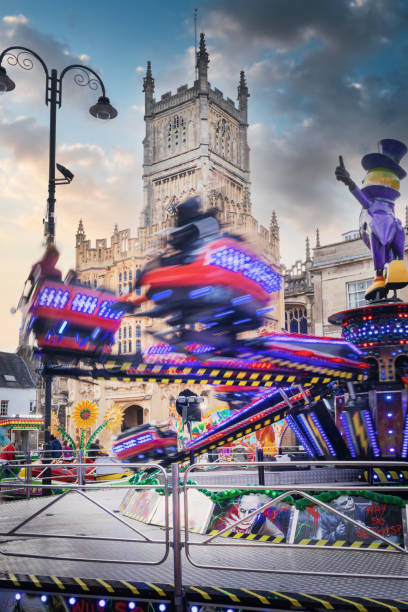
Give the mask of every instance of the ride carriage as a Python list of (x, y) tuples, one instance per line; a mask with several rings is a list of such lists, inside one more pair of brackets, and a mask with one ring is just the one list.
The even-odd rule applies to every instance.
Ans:
[(104, 290), (92, 289), (86, 286), (58, 280), (54, 278), (40, 277), (37, 283), (31, 287), (27, 295), (22, 297), (23, 321), (23, 335), (26, 342), (33, 333), (38, 347), (45, 354), (57, 355), (59, 359), (71, 359), (78, 356), (97, 357), (111, 352), (111, 346), (114, 342), (114, 334), (118, 329), (125, 311), (125, 305), (121, 308), (112, 309), (113, 304), (117, 303), (114, 294)]
[(145, 462), (149, 460), (158, 460), (163, 459), (177, 452), (177, 435), (174, 431), (147, 423), (127, 430), (118, 436), (112, 450), (121, 461), (126, 461)]

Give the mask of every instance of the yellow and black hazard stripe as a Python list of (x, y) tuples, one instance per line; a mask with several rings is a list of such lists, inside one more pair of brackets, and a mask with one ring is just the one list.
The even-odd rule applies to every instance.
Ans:
[(10, 589), (22, 591), (49, 593), (59, 593), (64, 595), (101, 596), (113, 598), (129, 598), (136, 597), (140, 600), (170, 601), (173, 594), (173, 586), (169, 584), (138, 582), (133, 582), (122, 580), (95, 579), (80, 577), (60, 577), (53, 575), (49, 576), (29, 574), (0, 573), (0, 589)]
[(396, 550), (392, 545), (388, 545), (382, 542), (378, 541), (371, 542), (355, 540), (352, 544), (348, 544), (346, 540), (336, 540), (329, 543), (329, 541), (325, 539), (316, 540), (316, 539), (304, 538), (295, 544), (304, 546), (311, 546), (336, 548), (375, 549)]
[[(366, 541), (355, 541), (350, 545), (344, 540), (337, 540), (331, 543), (326, 539), (315, 540), (305, 538), (296, 543), (300, 545), (341, 548), (348, 547), (358, 549), (362, 548), (371, 549), (379, 549), (394, 550), (394, 547), (381, 542), (376, 541), (368, 544)], [(235, 539), (266, 542), (275, 543), (283, 543), (285, 540), (285, 536), (277, 537), (265, 535), (239, 533), (234, 531), (228, 531), (223, 533), (220, 537), (226, 537)], [(208, 533), (210, 536), (218, 534), (221, 530), (215, 530), (215, 529)]]
[[(228, 531), (223, 533), (220, 537), (227, 537), (235, 539), (255, 541), (260, 541), (265, 542), (267, 541), (273, 543), (281, 543), (285, 541), (285, 536), (277, 537), (265, 535), (251, 534), (246, 534), (233, 531)], [(218, 534), (221, 530), (214, 529), (206, 535), (214, 535)]]
[(223, 438), (215, 442), (217, 443), (210, 443), (193, 452), (194, 458), (209, 451), (224, 445), (229, 445), (232, 441), (237, 440), (245, 436), (262, 428), (277, 422), (286, 417), (288, 410), (287, 406), (282, 408), (263, 418), (258, 421), (254, 420), (251, 424), (240, 427), (236, 430), (228, 434)]
[(285, 592), (270, 590), (266, 591), (252, 590), (244, 588), (237, 589), (233, 588), (207, 587), (201, 585), (185, 587), (185, 597), (189, 605), (205, 603), (209, 605), (223, 604), (240, 609), (247, 606), (253, 609), (259, 608), (301, 610), (352, 610), (360, 612), (370, 612), (374, 610), (387, 610), (393, 612), (408, 611), (408, 602), (403, 600), (373, 599), (366, 597), (360, 597), (336, 595)]
[(168, 370), (160, 368), (156, 371), (147, 371), (139, 368), (135, 371), (130, 372), (119, 370), (100, 369), (83, 374), (88, 376), (92, 375), (95, 380), (121, 380), (125, 382), (152, 382), (166, 384), (183, 384), (241, 386), (258, 388), (268, 388), (274, 386), (292, 386), (302, 383), (306, 388), (319, 384), (327, 384), (332, 381), (334, 377), (322, 376), (310, 376), (306, 373), (278, 372), (265, 373), (242, 370), (224, 370), (209, 368), (202, 368), (194, 371), (190, 368), (179, 368), (176, 373), (172, 367)]
[[(268, 373), (265, 369), (253, 367), (249, 370), (228, 368), (223, 364), (207, 366), (202, 364), (192, 365), (184, 367), (180, 364), (162, 362), (157, 364), (137, 363), (120, 359), (111, 358), (104, 364), (104, 368), (108, 370), (113, 370), (135, 374), (148, 371), (157, 373), (165, 371), (176, 373), (180, 373), (184, 370), (186, 374), (192, 374), (205, 375), (214, 370), (214, 376), (221, 374), (222, 377), (227, 378), (232, 377), (234, 373), (241, 372), (255, 375), (264, 372)], [(272, 367), (270, 373), (274, 374), (279, 370), (286, 372), (290, 371), (292, 375), (297, 374), (302, 374), (312, 378), (317, 374), (319, 379), (323, 376), (348, 380), (354, 379), (359, 381), (363, 380), (365, 376), (358, 367), (352, 368), (337, 368), (326, 367), (319, 364), (309, 364), (287, 359), (265, 357), (264, 355), (262, 362)]]
[[(408, 612), (408, 601), (372, 598), (362, 596), (358, 597), (329, 594), (298, 593), (269, 590), (264, 591), (216, 586), (184, 586), (185, 600), (190, 604), (196, 603), (221, 604), (239, 608), (249, 606), (254, 609), (272, 608), (308, 610), (356, 610), (360, 612), (369, 612), (373, 610), (387, 610), (393, 612)], [(174, 593), (174, 585), (170, 584), (126, 581), (122, 580), (94, 579), (79, 577), (63, 577), (28, 574), (0, 573), (0, 589), (47, 593), (58, 593), (64, 596), (74, 595), (79, 596), (103, 596), (110, 599), (136, 598), (140, 601), (165, 601), (171, 604)]]
[[(389, 470), (385, 468), (375, 467), (372, 471), (373, 484), (377, 483), (382, 484), (386, 483), (389, 484), (405, 484), (408, 480), (408, 470), (402, 469), (397, 471), (395, 470)], [(370, 474), (366, 469), (363, 474), (364, 476), (364, 480), (368, 482), (370, 479)]]

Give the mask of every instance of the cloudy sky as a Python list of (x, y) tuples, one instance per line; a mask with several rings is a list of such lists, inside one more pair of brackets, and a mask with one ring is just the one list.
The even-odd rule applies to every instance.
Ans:
[[(210, 55), (209, 80), (234, 100), (240, 70), (245, 69), (251, 95), (249, 111), (253, 210), (261, 222), (268, 225), (272, 210), (276, 210), (280, 224), (282, 261), (289, 266), (304, 254), (305, 235), (312, 237), (319, 226), (322, 244), (338, 240), (341, 233), (358, 227), (358, 205), (333, 176), (339, 153), (358, 183), (364, 176), (360, 164), (361, 155), (375, 150), (378, 139), (390, 136), (408, 142), (407, 104), (408, 4), (405, 0), (178, 0), (150, 3), (134, 0), (76, 2), (17, 0), (0, 10), (0, 50), (16, 45), (28, 47), (37, 52), (50, 68), (62, 69), (73, 62), (87, 64), (103, 77), (110, 100), (120, 113), (114, 121), (102, 122), (90, 116), (87, 109), (95, 102), (95, 92), (74, 84), (69, 72), (64, 79), (62, 106), (57, 115), (57, 160), (76, 175), (71, 185), (57, 188), (57, 238), (63, 271), (74, 265), (74, 235), (81, 217), (90, 240), (110, 236), (115, 225), (136, 229), (141, 202), (142, 140), (144, 134), (142, 80), (147, 59), (151, 59), (156, 85), (156, 97), (194, 79), (194, 8), (198, 7), (198, 31), (205, 31)], [(15, 305), (32, 262), (40, 256), (48, 175), (48, 109), (44, 104), (44, 74), (38, 64), (31, 71), (7, 67), (17, 89), (0, 97), (0, 199), (1, 313), (0, 350), (16, 350), (19, 316), (10, 314), (10, 308)], [(408, 180), (402, 184), (398, 212), (403, 216), (408, 194)]]

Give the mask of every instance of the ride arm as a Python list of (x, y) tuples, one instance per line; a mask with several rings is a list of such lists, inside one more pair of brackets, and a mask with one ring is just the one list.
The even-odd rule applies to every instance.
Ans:
[(351, 178), (349, 172), (345, 168), (342, 156), (339, 156), (339, 165), (336, 167), (335, 174), (337, 180), (342, 182), (349, 187), (350, 191), (353, 195), (365, 209), (369, 208), (372, 202), (357, 186)]

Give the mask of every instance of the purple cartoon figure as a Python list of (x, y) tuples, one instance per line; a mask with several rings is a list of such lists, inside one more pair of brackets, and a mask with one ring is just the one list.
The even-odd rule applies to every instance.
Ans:
[(401, 221), (394, 215), (395, 200), (400, 196), (399, 190), (400, 180), (405, 177), (406, 173), (400, 165), (400, 161), (407, 151), (407, 147), (402, 142), (392, 139), (383, 139), (378, 144), (378, 153), (370, 153), (364, 156), (361, 162), (363, 167), (367, 172), (363, 182), (365, 186), (360, 190), (356, 185), (345, 168), (342, 157), (339, 157), (339, 165), (335, 171), (336, 178), (348, 186), (351, 192), (363, 207), (360, 216), (360, 234), (363, 241), (371, 251), (376, 275), (373, 282), (366, 292), (365, 296), (367, 300), (381, 299), (386, 297), (388, 290), (396, 290), (408, 285), (408, 271), (404, 263), (404, 255), (405, 233)]

